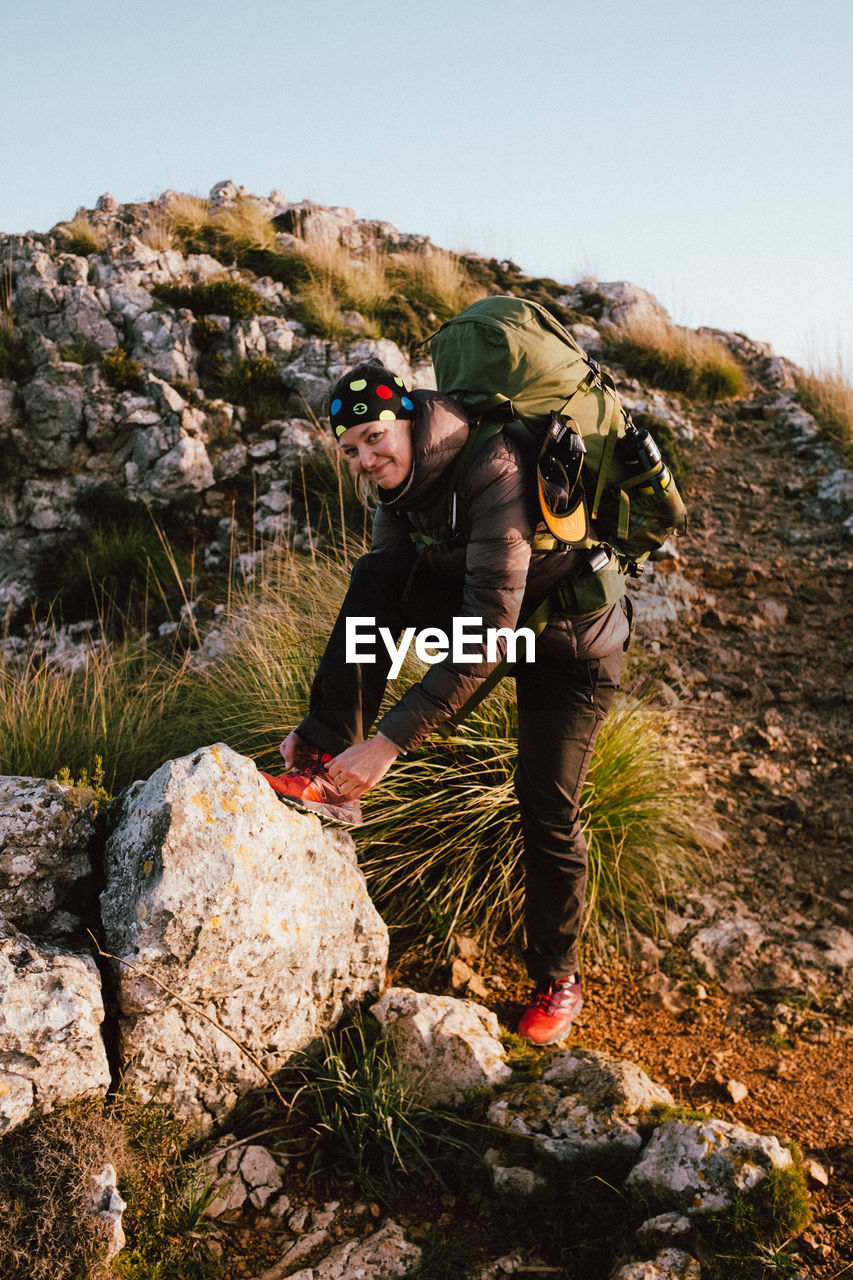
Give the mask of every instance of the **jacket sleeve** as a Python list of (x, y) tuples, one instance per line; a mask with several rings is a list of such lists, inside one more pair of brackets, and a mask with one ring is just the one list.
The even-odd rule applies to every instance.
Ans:
[(473, 695), (506, 651), (506, 638), (499, 638), (494, 662), (487, 659), (486, 635), (489, 629), (515, 629), (525, 591), (533, 532), (525, 495), (524, 478), (515, 453), (504, 444), (496, 451), (490, 450), (473, 465), (459, 496), (466, 536), (465, 576), (461, 617), (470, 620), (464, 647), (471, 660), (454, 662), (452, 650), (446, 659), (429, 667), (420, 682), (409, 689), (380, 721), (376, 728), (404, 750), (415, 747), (466, 702)]
[(414, 545), (409, 536), (410, 525), (406, 519), (393, 516), (380, 504), (375, 510), (371, 542), (371, 552), (393, 552), (410, 553), (413, 559), (416, 553)]

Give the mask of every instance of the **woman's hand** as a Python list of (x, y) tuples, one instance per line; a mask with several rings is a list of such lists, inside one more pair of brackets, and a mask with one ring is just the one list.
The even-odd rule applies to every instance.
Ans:
[(383, 777), (400, 753), (400, 749), (381, 733), (366, 741), (352, 745), (334, 758), (327, 767), (328, 775), (342, 793), (350, 798), (358, 798)]
[(300, 737), (293, 730), (280, 745), (279, 750), (288, 768), (303, 768), (317, 759), (320, 754), (319, 749)]

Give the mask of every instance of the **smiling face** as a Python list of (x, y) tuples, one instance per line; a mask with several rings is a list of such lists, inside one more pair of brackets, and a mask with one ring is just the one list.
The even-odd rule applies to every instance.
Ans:
[(350, 427), (339, 438), (339, 443), (355, 476), (363, 475), (385, 490), (395, 489), (407, 479), (413, 463), (413, 451), (411, 431), (412, 423), (411, 418), (378, 420)]

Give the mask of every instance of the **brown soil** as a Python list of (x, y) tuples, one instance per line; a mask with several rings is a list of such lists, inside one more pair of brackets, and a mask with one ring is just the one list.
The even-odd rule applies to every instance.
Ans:
[[(804, 929), (830, 923), (850, 927), (851, 768), (853, 743), (848, 715), (851, 558), (836, 522), (813, 501), (819, 476), (808, 472), (766, 408), (773, 397), (757, 389), (753, 399), (692, 414), (697, 439), (689, 448), (693, 467), (690, 532), (678, 542), (678, 558), (659, 567), (683, 573), (708, 597), (691, 623), (674, 626), (653, 661), (654, 677), (679, 693), (681, 736), (705, 775), (708, 797), (726, 843), (713, 854), (715, 870), (761, 918), (798, 920)], [(800, 1273), (827, 1278), (853, 1274), (853, 1041), (844, 1000), (819, 1001), (802, 992), (809, 1016), (794, 1033), (773, 1028), (775, 996), (732, 996), (713, 984), (678, 1014), (660, 1006), (660, 999), (644, 990), (642, 968), (598, 965), (585, 978), (585, 1004), (571, 1041), (639, 1062), (684, 1104), (777, 1136), (793, 1138), (828, 1174), (828, 1187), (812, 1182), (815, 1222), (786, 1249), (797, 1255)], [(482, 999), (508, 1027), (516, 1024), (529, 990), (517, 952), (492, 952), (476, 965), (492, 994)], [(421, 1194), (405, 1215), (414, 1239), (427, 1220), (444, 1226), (450, 1238), (478, 1236), (469, 1204), (432, 1203)], [(447, 969), (431, 970), (422, 955), (398, 956), (389, 981), (436, 991), (449, 990)], [(512, 1247), (494, 1220), (481, 1213), (479, 1226), (492, 1235), (491, 1257)], [(729, 1079), (744, 1084), (749, 1092), (736, 1106), (727, 1089)]]

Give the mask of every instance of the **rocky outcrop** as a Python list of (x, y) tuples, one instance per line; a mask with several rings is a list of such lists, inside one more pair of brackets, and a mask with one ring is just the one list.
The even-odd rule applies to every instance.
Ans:
[[(150, 780), (133, 785), (112, 807), (101, 908), (106, 950), (117, 956), (114, 991), (119, 1005), (120, 1068), (125, 1085), (145, 1099), (157, 1095), (198, 1131), (227, 1115), (241, 1094), (265, 1078), (249, 1054), (270, 1074), (337, 1022), (345, 1008), (378, 994), (384, 978), (388, 932), (368, 897), (349, 836), (281, 805), (249, 760), (220, 745), (163, 766)], [(90, 791), (35, 779), (7, 778), (0, 781), (0, 931), (0, 1125), (7, 1128), (65, 1101), (104, 1094), (112, 1081), (101, 1029), (106, 1020), (100, 974), (93, 958), (46, 940), (98, 928), (97, 897), (90, 891), (100, 853)]]
[(256, 1066), (205, 1014), (247, 1048), (271, 1074), (338, 1021), (344, 1009), (380, 991), (387, 954), (387, 930), (370, 901), (349, 837), (281, 805), (251, 762), (221, 744), (166, 764), (149, 779), (125, 792), (106, 849), (106, 887), (101, 900), (106, 950), (128, 963), (115, 965), (125, 1083), (145, 1099), (156, 1095), (193, 1126), (203, 1129), (226, 1116), (242, 1093), (264, 1079)]
[(640, 1127), (656, 1106), (672, 1105), (673, 1099), (668, 1090), (652, 1081), (639, 1067), (598, 1052), (578, 1049), (571, 1053), (553, 1054), (539, 1082), (515, 1085), (491, 1105), (488, 1115), (490, 1122), (509, 1133), (530, 1139), (533, 1150), (561, 1161), (572, 1161), (593, 1151), (638, 1152), (643, 1142)]

